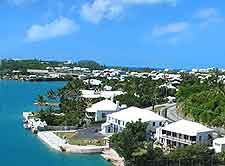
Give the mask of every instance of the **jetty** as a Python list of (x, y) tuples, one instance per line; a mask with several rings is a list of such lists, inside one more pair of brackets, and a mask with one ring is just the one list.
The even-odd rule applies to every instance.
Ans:
[(39, 131), (37, 134), (37, 135), (41, 140), (47, 144), (52, 148), (58, 151), (62, 151), (71, 153), (84, 154), (101, 153), (105, 150), (110, 148), (108, 147), (110, 146), (101, 146), (89, 145), (85, 146), (73, 145), (67, 143), (67, 141), (59, 137), (51, 131)]

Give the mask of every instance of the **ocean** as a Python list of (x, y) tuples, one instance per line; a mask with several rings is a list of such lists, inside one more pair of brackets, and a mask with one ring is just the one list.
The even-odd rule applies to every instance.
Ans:
[(34, 135), (31, 132), (24, 129), (22, 123), (22, 112), (29, 111), (33, 111), (37, 109), (33, 104), (37, 95), (44, 94), (50, 89), (57, 89), (62, 87), (66, 82), (28, 82), (14, 81), (0, 80), (0, 165), (3, 166), (70, 166), (107, 166), (112, 165), (106, 161), (99, 155), (83, 155), (62, 153), (55, 151), (51, 149)]

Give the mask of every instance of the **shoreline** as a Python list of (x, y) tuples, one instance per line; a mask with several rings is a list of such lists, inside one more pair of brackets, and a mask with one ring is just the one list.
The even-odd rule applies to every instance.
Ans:
[(75, 154), (100, 154), (105, 160), (110, 162), (115, 166), (124, 166), (124, 164), (123, 160), (117, 153), (117, 152), (108, 146), (97, 146), (93, 145), (83, 146), (74, 145), (66, 144), (64, 140), (59, 137), (52, 131), (39, 131), (37, 134), (38, 138), (41, 140), (51, 148), (57, 151), (62, 152), (70, 153)]

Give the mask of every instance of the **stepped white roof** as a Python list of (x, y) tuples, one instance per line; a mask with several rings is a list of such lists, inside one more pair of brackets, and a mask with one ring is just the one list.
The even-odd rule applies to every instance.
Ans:
[(185, 120), (179, 120), (179, 121), (172, 123), (162, 128), (163, 129), (169, 131), (178, 133), (191, 136), (195, 136), (199, 133), (204, 132), (211, 132), (214, 130), (212, 129), (211, 129), (199, 123), (194, 122)]
[(109, 116), (113, 118), (127, 122), (137, 122), (140, 118), (142, 122), (157, 121), (165, 121), (167, 120), (163, 117), (151, 111), (145, 109), (141, 109), (136, 107), (130, 107), (128, 108), (115, 113), (110, 114)]
[(103, 100), (99, 102), (94, 104), (89, 108), (86, 109), (87, 112), (93, 112), (102, 111), (100, 110), (105, 111), (111, 111), (109, 112), (113, 111), (117, 111), (118, 109), (118, 105), (113, 102), (113, 101), (106, 99), (104, 100)]

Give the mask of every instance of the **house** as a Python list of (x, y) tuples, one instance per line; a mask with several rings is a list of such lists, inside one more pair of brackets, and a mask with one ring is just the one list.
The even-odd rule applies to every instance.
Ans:
[(158, 128), (156, 131), (156, 137), (159, 142), (165, 146), (172, 145), (176, 147), (182, 147), (187, 145), (196, 144), (205, 144), (207, 145), (212, 143), (212, 134), (213, 130), (199, 123), (194, 122), (185, 120), (182, 120), (175, 122), (168, 125), (164, 127)]
[(106, 116), (109, 114), (120, 111), (121, 107), (120, 109), (119, 102), (115, 103), (113, 101), (106, 99), (104, 100), (103, 100), (99, 102), (94, 104), (90, 107), (86, 109), (86, 116), (90, 119), (94, 119), (96, 121), (102, 121), (106, 120)]
[(214, 140), (213, 141), (213, 148), (217, 154), (218, 153), (225, 151), (225, 137), (221, 138), (217, 138)]
[(150, 125), (148, 125), (148, 130), (150, 130), (146, 132), (150, 132), (155, 133), (156, 128), (163, 126), (167, 120), (163, 117), (151, 111), (145, 109), (141, 109), (136, 107), (129, 107), (129, 108), (122, 110), (118, 112), (107, 115), (107, 118), (106, 123), (102, 124), (102, 128), (101, 126), (102, 132), (103, 134), (112, 133), (116, 133), (121, 131), (125, 128), (127, 123), (130, 122), (136, 122), (140, 120), (142, 121), (140, 122), (146, 122)]

